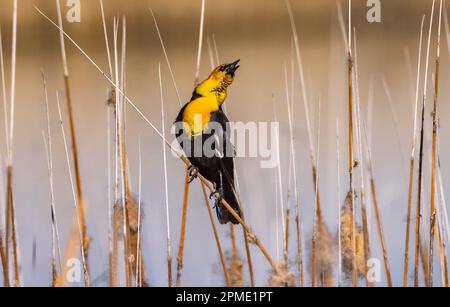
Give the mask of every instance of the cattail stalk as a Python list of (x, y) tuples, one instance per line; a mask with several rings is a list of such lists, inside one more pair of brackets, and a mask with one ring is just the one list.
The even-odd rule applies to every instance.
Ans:
[(136, 270), (135, 275), (136, 283), (136, 287), (142, 287), (143, 283), (143, 267), (142, 258), (141, 235), (141, 223), (142, 223), (141, 219), (142, 195), (142, 158), (141, 143), (139, 139), (139, 169), (138, 192), (138, 215), (137, 238), (137, 245), (135, 253), (136, 257)]
[[(8, 133), (9, 125), (8, 116), (6, 88), (6, 82), (4, 64), (3, 47), (1, 29), (0, 27), (0, 63), (1, 77), (2, 89), (3, 111), (5, 130), (6, 153), (9, 154), (9, 131)], [(3, 271), (4, 279), (4, 287), (10, 287), (9, 280), (9, 261), (5, 251), (9, 249), (8, 245), (9, 239), (9, 229), (5, 232), (7, 233), (6, 240), (5, 244), (6, 244), (5, 248), (3, 247), (3, 243), (0, 244), (2, 260)], [(8, 226), (8, 215), (6, 215), (6, 223)], [(5, 211), (9, 211), (6, 206)]]
[[(443, 233), (444, 226), (443, 224), (441, 212), (441, 199), (438, 191), (436, 185), (439, 185), (439, 165), (440, 161), (439, 154), (439, 147), (437, 144), (436, 151), (436, 156), (437, 162), (435, 189), (437, 206), (436, 204), (435, 207), (436, 216), (435, 223), (436, 229), (434, 232), (434, 240), (436, 241), (437, 253), (439, 258), (440, 266), (440, 271), (442, 286), (446, 287), (447, 283), (447, 276), (448, 270), (446, 263), (446, 253), (445, 242), (442, 240), (445, 240)], [(429, 162), (431, 166), (432, 160), (432, 156), (430, 153), (429, 158)], [(437, 138), (439, 138), (439, 131), (437, 131)], [(429, 263), (425, 264), (429, 267)]]
[(441, 240), (442, 245), (441, 249), (443, 254), (443, 265), (444, 269), (442, 271), (444, 279), (444, 284), (446, 287), (450, 287), (449, 278), (449, 273), (447, 252), (447, 248), (450, 236), (450, 232), (448, 222), (448, 217), (446, 203), (443, 186), (441, 173), (440, 158), (440, 150), (439, 131), (438, 133), (438, 141), (437, 145), (438, 157), (437, 181), (438, 180), (439, 191), (438, 195), (440, 196), (439, 209), (439, 214), (441, 222), (439, 223), (442, 228), (442, 242)]
[(2, 239), (3, 234), (0, 233), (0, 258), (2, 266), (3, 275), (4, 281), (4, 287), (9, 287), (8, 265), (7, 265), (6, 261), (6, 257), (5, 252), (3, 245), (3, 237)]
[[(62, 16), (60, 4), (60, 0), (56, 0), (57, 12), (59, 28), (61, 53), (63, 68), (64, 83), (66, 92), (66, 97), (69, 120), (70, 135), (72, 143), (72, 157), (74, 166), (76, 190), (77, 194), (77, 208), (81, 227), (83, 248), (85, 252), (86, 261), (87, 261), (89, 252), (89, 238), (87, 232), (84, 201), (81, 180), (81, 176), (79, 167), (78, 146), (75, 126), (72, 100), (68, 65), (66, 53)], [(70, 243), (66, 251), (65, 260), (73, 257)], [(76, 231), (71, 233), (75, 235)], [(88, 263), (86, 263), (87, 267)]]
[(320, 111), (321, 107), (320, 98), (319, 101), (318, 122), (318, 126), (317, 128), (318, 132), (317, 137), (317, 170), (316, 181), (314, 185), (315, 187), (315, 204), (313, 218), (313, 232), (312, 236), (311, 259), (311, 273), (312, 287), (315, 287), (316, 283), (315, 284), (316, 274), (316, 260), (317, 228), (322, 226), (319, 222), (318, 217), (318, 183), (319, 175), (318, 177), (319, 166), (320, 144), (320, 120), (321, 116)]
[(417, 287), (419, 286), (419, 272), (418, 268), (419, 262), (420, 236), (421, 212), (422, 185), (423, 159), (424, 135), (424, 131), (425, 111), (427, 94), (428, 74), (428, 70), (430, 49), (432, 29), (434, 10), (435, 4), (435, 0), (433, 0), (431, 13), (430, 18), (426, 59), (424, 81), (424, 85), (422, 101), (421, 125), (420, 136), (419, 162), (417, 195), (416, 220), (415, 232), (416, 232), (415, 252), (414, 273), (414, 286)]
[(206, 206), (208, 210), (208, 214), (210, 219), (214, 235), (220, 258), (221, 263), (224, 275), (225, 281), (227, 287), (231, 287), (230, 279), (229, 276), (225, 260), (221, 246), (220, 240), (215, 222), (214, 221), (214, 217), (213, 212), (209, 203), (208, 197), (204, 183), (201, 183), (202, 192), (204, 197), (205, 203)]
[(426, 16), (422, 16), (421, 25), (419, 45), (418, 58), (417, 74), (416, 79), (415, 100), (414, 111), (413, 132), (410, 162), (409, 180), (408, 195), (408, 207), (407, 211), (406, 232), (405, 242), (404, 263), (403, 286), (407, 288), (408, 282), (409, 251), (410, 231), (411, 218), (413, 195), (413, 183), (415, 163), (416, 142), (417, 136), (417, 125), (418, 111), (419, 91), (420, 79), (421, 61), (423, 34), (423, 28), (425, 17)]
[(383, 86), (383, 87), (389, 106), (390, 111), (392, 116), (395, 130), (397, 137), (397, 144), (398, 148), (401, 158), (403, 173), (407, 173), (404, 167), (404, 163), (406, 160), (403, 153), (402, 139), (399, 126), (399, 122), (397, 113), (395, 110), (394, 104), (391, 92), (388, 84), (384, 75), (383, 74), (381, 79)]
[(106, 112), (107, 114), (107, 165), (108, 163), (107, 172), (107, 178), (108, 182), (107, 184), (108, 196), (108, 200), (107, 204), (108, 208), (108, 226), (109, 260), (109, 287), (116, 287), (116, 282), (114, 266), (114, 244), (113, 240), (115, 232), (113, 228), (113, 211), (115, 206), (112, 197), (112, 191), (111, 180), (112, 180), (111, 159), (111, 114), (109, 109), (107, 108)]
[[(255, 280), (253, 266), (250, 247), (250, 238), (251, 238), (253, 234), (252, 233), (247, 231), (243, 224), (242, 225), (242, 230), (244, 238), (244, 242), (245, 246), (247, 260), (249, 272), (250, 277), (251, 287), (255, 287)], [(245, 214), (242, 205), (241, 205), (240, 205), (242, 220), (245, 221)], [(241, 202), (238, 195), (238, 200), (240, 204), (241, 204)], [(268, 259), (270, 263), (270, 259), (268, 258)], [(260, 249), (263, 246), (261, 245)]]
[(113, 72), (111, 55), (109, 43), (108, 34), (106, 23), (105, 15), (104, 11), (103, 0), (99, 0), (101, 10), (102, 22), (104, 35), (105, 41), (106, 50), (107, 54), (110, 76), (113, 76)]
[(115, 136), (114, 140), (115, 148), (114, 152), (115, 160), (114, 196), (113, 226), (113, 258), (112, 262), (113, 268), (113, 284), (117, 287), (118, 277), (118, 263), (119, 241), (118, 243), (119, 236), (118, 232), (119, 232), (120, 221), (119, 220), (119, 184), (120, 162), (120, 158), (119, 147), (120, 147), (118, 123), (118, 114), (117, 110), (119, 101), (118, 96), (119, 95), (117, 90), (115, 90), (118, 86), (118, 77), (117, 50), (117, 46), (118, 26), (115, 18), (114, 17), (113, 26), (113, 31), (114, 39), (113, 37), (114, 47), (114, 69), (116, 74), (110, 78), (116, 81), (113, 85), (114, 90), (111, 94), (111, 99), (114, 99), (115, 103), (113, 106), (114, 108), (115, 122), (114, 120), (115, 132)]
[(189, 199), (189, 186), (190, 188), (189, 181), (189, 169), (186, 169), (183, 202), (182, 217), (180, 234), (180, 238), (178, 254), (177, 261), (177, 269), (176, 286), (179, 287), (181, 286), (181, 279), (183, 266), (184, 248), (186, 229), (187, 212)]
[[(296, 154), (295, 141), (293, 121), (293, 111), (292, 109), (293, 101), (289, 97), (288, 88), (287, 71), (285, 68), (285, 74), (286, 98), (288, 114), (289, 125), (290, 139), (290, 149), (292, 165), (291, 167), (292, 171), (293, 182), (294, 188), (294, 197), (296, 221), (297, 243), (297, 263), (299, 274), (299, 285), (302, 286), (303, 275), (302, 250), (301, 234), (300, 211), (299, 197), (297, 185), (296, 162)], [(288, 232), (289, 226), (288, 219), (286, 224), (286, 229)], [(286, 251), (285, 261), (287, 262), (287, 249)], [(287, 217), (289, 216), (289, 212), (286, 213)], [(289, 203), (288, 206), (289, 209)]]
[(6, 213), (6, 237), (5, 241), (6, 246), (5, 249), (6, 263), (9, 264), (9, 238), (11, 237), (12, 242), (14, 267), (14, 278), (13, 282), (14, 286), (18, 287), (20, 283), (20, 278), (17, 240), (16, 235), (16, 227), (13, 188), (13, 147), (14, 135), (15, 103), (16, 75), (17, 38), (18, 1), (14, 0), (13, 5), (12, 53), (11, 64), (10, 104), (9, 129), (9, 148), (8, 155), (7, 178), (7, 190)]
[[(111, 187), (111, 130), (111, 117), (110, 112), (111, 111), (107, 110), (107, 141), (108, 147), (107, 151), (108, 171), (108, 215), (109, 225), (108, 229), (109, 251), (109, 285), (114, 288), (117, 284), (117, 270), (114, 266), (114, 263), (117, 263), (115, 256), (117, 256), (115, 246), (117, 245), (112, 241), (116, 238), (113, 219), (114, 219), (115, 204), (113, 203), (111, 198), (112, 194)], [(99, 0), (100, 7), (101, 11), (103, 30), (104, 34), (106, 51), (107, 55), (109, 71), (110, 71), (110, 76), (113, 77), (113, 72), (111, 55), (109, 43), (108, 34), (105, 15), (104, 10), (103, 0)], [(111, 99), (114, 99), (113, 94), (113, 90), (111, 94)]]
[[(306, 92), (305, 80), (303, 67), (301, 53), (297, 31), (290, 1), (286, 0), (287, 11), (288, 11), (294, 43), (297, 66), (300, 78), (300, 82), (305, 115), (306, 119), (306, 124), (308, 135), (309, 147), (310, 159), (312, 171), (312, 178), (314, 185), (318, 183), (317, 178), (317, 159), (314, 154), (313, 139), (311, 129), (309, 106), (308, 98)], [(323, 221), (322, 214), (320, 196), (320, 191), (319, 187), (314, 186), (314, 191), (318, 190), (317, 191), (316, 203), (317, 207), (317, 220), (319, 225), (321, 225)]]
[(351, 193), (351, 204), (350, 208), (351, 216), (351, 242), (353, 255), (352, 256), (352, 282), (354, 287), (358, 286), (356, 263), (356, 248), (355, 225), (355, 210), (354, 187), (354, 180), (353, 176), (354, 164), (354, 159), (353, 140), (354, 134), (353, 129), (354, 125), (353, 120), (353, 83), (353, 58), (352, 54), (351, 15), (351, 0), (349, 0), (348, 3), (348, 47), (347, 51), (348, 69), (348, 74), (347, 78), (348, 84), (348, 162), (349, 184), (349, 189)]
[(429, 287), (433, 287), (433, 272), (434, 268), (433, 264), (434, 254), (434, 235), (437, 230), (436, 219), (436, 207), (435, 203), (436, 183), (436, 174), (437, 138), (436, 138), (438, 127), (438, 100), (439, 88), (440, 66), (440, 48), (441, 26), (443, 2), (444, 1), (440, 0), (439, 21), (438, 26), (437, 49), (437, 53), (435, 65), (435, 75), (434, 98), (432, 117), (433, 117), (432, 148), (431, 180), (431, 188), (430, 215), (430, 219), (429, 260)]
[(372, 285), (368, 278), (368, 269), (367, 265), (371, 255), (370, 242), (368, 221), (367, 212), (365, 189), (364, 165), (364, 161), (362, 145), (361, 122), (361, 113), (359, 85), (358, 62), (357, 44), (356, 31), (354, 27), (354, 37), (355, 73), (355, 94), (356, 98), (355, 117), (357, 122), (356, 143), (358, 147), (359, 164), (360, 176), (360, 193), (361, 211), (363, 226), (364, 247), (365, 273), (365, 282), (367, 287), (371, 287)]
[[(316, 158), (314, 154), (313, 139), (311, 129), (310, 115), (309, 108), (309, 104), (307, 95), (306, 90), (304, 73), (298, 36), (297, 32), (294, 18), (291, 6), (289, 0), (286, 0), (286, 4), (289, 16), (294, 43), (295, 49), (296, 58), (297, 66), (300, 78), (300, 82), (306, 120), (306, 124), (307, 128), (309, 145), (310, 158), (312, 170), (312, 177), (314, 185), (317, 181), (316, 179), (317, 173), (317, 163)], [(317, 207), (318, 221), (321, 222), (322, 220), (322, 215), (320, 197), (320, 190), (318, 187), (314, 187), (314, 190), (318, 189), (317, 198)]]

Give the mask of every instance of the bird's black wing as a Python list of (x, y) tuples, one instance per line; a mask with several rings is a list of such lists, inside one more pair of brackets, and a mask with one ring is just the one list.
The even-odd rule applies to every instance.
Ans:
[(220, 133), (220, 140), (219, 145), (222, 148), (218, 148), (219, 153), (223, 153), (223, 157), (219, 157), (220, 161), (220, 170), (225, 176), (224, 180), (228, 181), (228, 184), (234, 187), (234, 149), (230, 139), (230, 132), (229, 121), (225, 113), (221, 110), (211, 113), (211, 117), (210, 122), (212, 123), (214, 122), (220, 124), (222, 131), (218, 131), (215, 133)]

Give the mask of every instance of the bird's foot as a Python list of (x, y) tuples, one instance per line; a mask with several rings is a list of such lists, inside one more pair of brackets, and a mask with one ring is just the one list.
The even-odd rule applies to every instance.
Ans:
[(197, 178), (199, 173), (199, 169), (193, 165), (192, 165), (188, 167), (189, 176), (188, 183), (189, 184)]
[(214, 204), (214, 208), (216, 208), (222, 201), (224, 196), (224, 192), (223, 188), (219, 188), (210, 194), (210, 199), (211, 199), (217, 195), (218, 195), (215, 200)]

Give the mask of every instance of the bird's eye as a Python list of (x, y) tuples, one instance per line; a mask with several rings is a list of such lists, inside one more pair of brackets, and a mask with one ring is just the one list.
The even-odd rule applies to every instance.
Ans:
[(224, 70), (225, 72), (225, 66), (220, 66), (219, 71), (223, 72)]

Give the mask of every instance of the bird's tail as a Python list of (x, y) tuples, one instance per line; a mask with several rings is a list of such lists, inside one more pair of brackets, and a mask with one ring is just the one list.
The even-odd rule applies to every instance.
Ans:
[[(227, 209), (222, 203), (221, 201), (217, 200), (215, 206), (216, 204), (216, 210), (219, 222), (222, 224), (226, 224), (230, 222), (234, 224), (240, 224), (237, 220)], [(224, 199), (233, 209), (240, 217), (242, 217), (240, 208), (239, 203), (236, 197), (233, 187), (228, 184), (224, 186)]]

